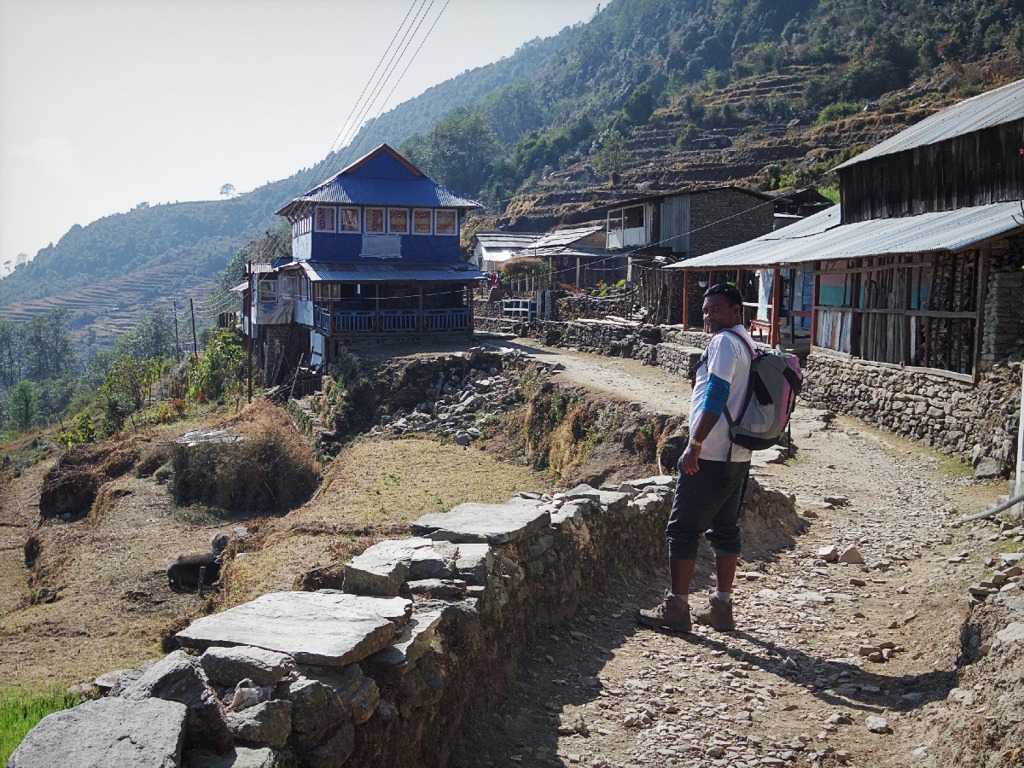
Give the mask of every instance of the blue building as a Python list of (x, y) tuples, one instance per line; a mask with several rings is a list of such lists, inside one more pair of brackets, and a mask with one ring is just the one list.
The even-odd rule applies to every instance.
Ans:
[(290, 366), (298, 344), (312, 368), (321, 369), (332, 362), (345, 344), (357, 340), (473, 333), (472, 288), (484, 275), (460, 258), (460, 231), (467, 213), (481, 205), (432, 181), (389, 146), (383, 144), (332, 177), (287, 204), (276, 213), (289, 219), (292, 227), (292, 261), (277, 266), (270, 275), (260, 275), (253, 287), (251, 322), (268, 384), (274, 383), (275, 370)]

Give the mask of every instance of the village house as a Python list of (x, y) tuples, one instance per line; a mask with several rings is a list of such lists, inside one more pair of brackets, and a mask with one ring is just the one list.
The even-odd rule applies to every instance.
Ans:
[(481, 207), (478, 203), (435, 183), (389, 146), (384, 144), (278, 210), (292, 225), (292, 261), (255, 268), (250, 278), (252, 300), (245, 329), (254, 338), (258, 361), (268, 384), (275, 384), (281, 373), (301, 363), (312, 370), (323, 370), (340, 356), (345, 345), (358, 341), (473, 334), (472, 289), (484, 275), (460, 258), (460, 231), (468, 211)]
[[(937, 113), (837, 167), (841, 203), (773, 233), (668, 268), (685, 276), (685, 286), (729, 280), (745, 287), (756, 272), (772, 279), (767, 334), (771, 345), (785, 341), (783, 328), (810, 306), (806, 399), (972, 460), (983, 474), (1005, 473), (1016, 451), (1021, 359), (1024, 353), (1024, 84), (1023, 79), (972, 98)], [(810, 296), (783, 296), (784, 276), (801, 270), (811, 275)], [(684, 303), (693, 294), (683, 288)]]
[(511, 259), (517, 256), (529, 256), (534, 244), (543, 237), (545, 233), (525, 232), (512, 232), (499, 231), (495, 232), (476, 232), (473, 258), (473, 262), (477, 268), (486, 274), (501, 272), (505, 264)]
[(654, 323), (681, 323), (683, 308), (681, 274), (663, 271), (668, 265), (703, 255), (772, 231), (774, 200), (770, 195), (733, 186), (713, 186), (633, 198), (606, 208), (606, 251), (628, 255), (628, 281), (636, 287), (638, 303), (648, 309), (648, 321)]

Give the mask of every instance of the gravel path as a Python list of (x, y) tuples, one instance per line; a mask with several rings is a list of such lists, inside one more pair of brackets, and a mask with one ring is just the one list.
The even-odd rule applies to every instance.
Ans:
[[(635, 610), (656, 603), (668, 580), (660, 564), (652, 564), (650, 579), (626, 585), (588, 604), (523, 658), (520, 676), (482, 742), (468, 743), (460, 759), (464, 765), (605, 766), (769, 766), (814, 765), (889, 766), (928, 765), (936, 715), (957, 704), (947, 697), (955, 685), (960, 628), (967, 613), (967, 587), (985, 572), (986, 562), (998, 548), (991, 524), (956, 525), (955, 518), (988, 508), (1005, 488), (948, 473), (953, 464), (922, 448), (847, 419), (823, 420), (821, 413), (803, 409), (794, 422), (797, 459), (757, 469), (763, 483), (793, 494), (809, 526), (794, 548), (762, 561), (743, 562), (736, 590), (737, 633), (718, 633), (699, 626), (691, 636), (658, 632), (636, 626)], [(567, 366), (562, 378), (603, 391), (624, 361), (624, 398), (666, 411), (668, 385), (686, 389), (680, 380), (629, 361), (542, 350)], [(828, 562), (838, 556), (861, 563)], [(705, 573), (696, 588), (709, 586)]]

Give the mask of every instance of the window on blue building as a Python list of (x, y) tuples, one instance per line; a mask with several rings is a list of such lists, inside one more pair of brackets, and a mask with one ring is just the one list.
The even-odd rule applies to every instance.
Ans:
[(335, 221), (335, 208), (324, 206), (317, 206), (315, 216), (315, 228), (317, 232), (336, 232)]
[(365, 225), (365, 232), (373, 234), (383, 234), (385, 231), (385, 213), (384, 208), (366, 208), (365, 214), (366, 218)]
[(388, 208), (388, 232), (394, 234), (409, 234), (409, 213), (408, 209), (400, 208)]
[(340, 207), (339, 228), (339, 232), (360, 232), (359, 219), (359, 209), (354, 207)]

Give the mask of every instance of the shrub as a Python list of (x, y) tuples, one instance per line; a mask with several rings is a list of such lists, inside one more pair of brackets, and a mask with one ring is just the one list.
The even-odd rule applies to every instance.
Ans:
[(265, 401), (257, 401), (243, 411), (237, 423), (212, 435), (210, 440), (189, 445), (177, 442), (172, 449), (172, 465), (174, 470), (173, 493), (176, 504), (183, 505), (199, 502), (233, 512), (278, 513), (295, 508), (310, 497), (318, 480), (317, 468), (311, 451), (280, 411)]
[(819, 125), (830, 122), (858, 113), (861, 110), (858, 104), (847, 102), (837, 102), (825, 106), (820, 112), (816, 121)]

